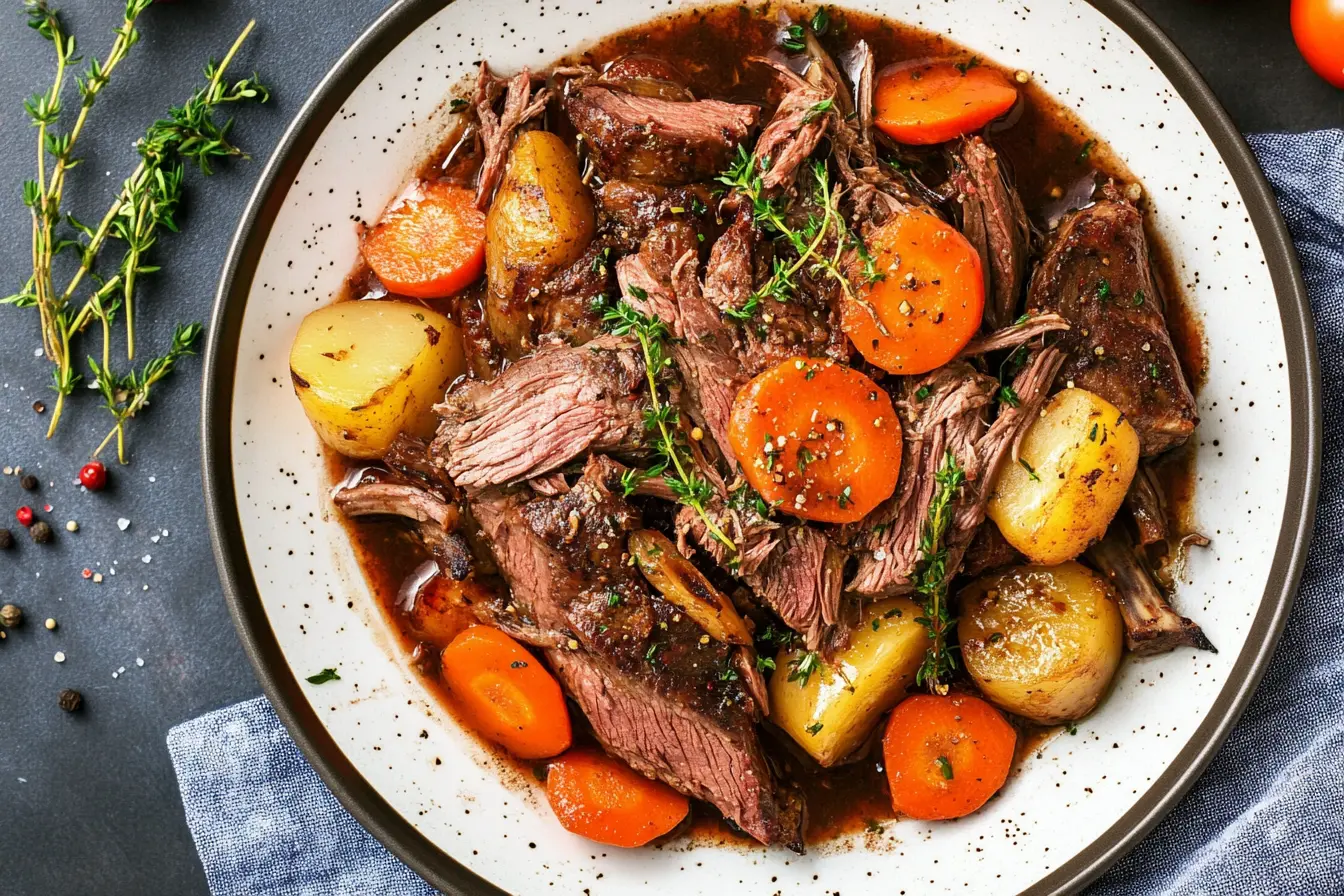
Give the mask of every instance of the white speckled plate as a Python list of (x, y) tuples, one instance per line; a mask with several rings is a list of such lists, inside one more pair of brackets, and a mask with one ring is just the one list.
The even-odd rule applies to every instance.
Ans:
[[(1177, 277), (1206, 329), (1211, 365), (1201, 399), (1195, 515), (1214, 546), (1193, 556), (1176, 600), (1221, 649), (1217, 655), (1187, 650), (1123, 664), (1113, 694), (1078, 732), (1049, 741), (987, 810), (954, 824), (899, 823), (796, 856), (778, 849), (676, 845), (627, 852), (599, 847), (561, 831), (531, 783), (498, 774), (487, 752), (444, 715), (410, 669), (368, 590), (327, 498), (319, 447), (292, 394), (285, 361), (298, 320), (337, 292), (358, 251), (355, 216), (374, 217), (445, 128), (442, 99), (484, 56), (499, 70), (535, 66), (683, 3), (574, 0), (404, 0), (387, 12), (345, 56), (309, 100), (273, 159), (243, 221), (221, 284), (209, 345), (204, 426), (206, 490), (220, 569), (240, 632), (270, 698), (327, 783), (366, 826), (435, 885), (448, 892), (624, 893), (674, 889), (679, 893), (788, 892), (1055, 893), (1080, 888), (1137, 841), (1194, 781), (1239, 715), (1275, 644), (1298, 578), (1314, 505), (1319, 454), (1319, 377), (1305, 296), (1282, 222), (1249, 152), (1189, 65), (1147, 19), (1122, 0), (931, 2), (864, 0), (844, 4), (934, 30), (1009, 67), (1026, 69), (1106, 140), (1147, 188), (1154, 227), (1171, 251)], [(338, 663), (342, 679), (316, 688), (302, 678)]]

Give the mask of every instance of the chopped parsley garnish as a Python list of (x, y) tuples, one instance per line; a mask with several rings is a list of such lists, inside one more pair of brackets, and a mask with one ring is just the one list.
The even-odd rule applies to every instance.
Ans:
[(739, 679), (739, 674), (735, 669), (728, 667), (719, 672), (718, 677), (719, 681), (727, 682), (734, 681)]
[(1039, 476), (1031, 465), (1023, 458), (1019, 458), (1019, 463), (1028, 473), (1031, 480), (1037, 482), (1041, 481)]
[(800, 474), (804, 473), (808, 464), (816, 460), (816, 456), (805, 445), (799, 449), (797, 456), (797, 467)]
[(1104, 303), (1110, 301), (1112, 296), (1112, 291), (1110, 283), (1107, 279), (1103, 278), (1097, 282), (1097, 296), (1099, 300)]
[(1081, 163), (1087, 161), (1095, 144), (1094, 140), (1089, 139), (1084, 144), (1077, 156), (1077, 161)]
[(852, 498), (852, 486), (846, 485), (837, 498), (838, 505), (842, 510), (853, 503)]
[(814, 14), (810, 23), (812, 29), (815, 34), (820, 35), (825, 34), (829, 27), (830, 23), (830, 16), (828, 10), (824, 7), (820, 7)]
[(883, 619), (888, 619), (894, 617), (900, 617), (904, 615), (902, 611), (899, 607), (895, 607), (890, 609), (883, 614)]
[(1065, 724), (1065, 730), (1072, 736), (1076, 736), (1078, 733), (1078, 728), (1075, 722), (1069, 722)]
[(692, 213), (696, 215), (703, 215), (707, 210), (705, 203), (697, 196), (692, 195), (690, 202), (690, 208)]
[(468, 99), (460, 98), (453, 98), (450, 102), (450, 110), (454, 113), (459, 113), (466, 109), (469, 105)]
[(1090, 429), (1088, 439), (1095, 442), (1097, 438), (1099, 424), (1094, 423)]
[(915, 396), (916, 400), (921, 402), (927, 399), (931, 393), (930, 387), (926, 386), (922, 386), (916, 391)]
[(1139, 307), (1143, 305), (1145, 301), (1145, 295), (1144, 290), (1140, 289), (1136, 291), (1133, 300), (1133, 307)]
[(952, 780), (954, 776), (952, 766), (949, 760), (944, 756), (940, 756), (935, 759), (943, 778), (947, 780)]
[(601, 249), (594, 258), (591, 269), (595, 273), (600, 272), (609, 265), (612, 248), (608, 246)]
[(652, 666), (656, 666), (657, 662), (657, 656), (663, 645), (659, 643), (653, 643), (647, 650), (645, 656), (646, 661)]
[(623, 602), (623, 598), (621, 594), (613, 591), (607, 596), (607, 603), (608, 607), (614, 607), (619, 605)]
[(807, 726), (805, 729), (810, 735), (815, 736), (823, 729), (824, 725), (820, 722), (817, 722)]
[(1148, 369), (1150, 377), (1157, 379), (1160, 375), (1160, 369), (1156, 363), (1150, 363)]
[(334, 668), (326, 668), (314, 675), (306, 677), (306, 680), (311, 684), (318, 685), (336, 680), (340, 680), (340, 676)]
[(957, 70), (964, 76), (972, 69), (981, 65), (981, 61), (980, 57), (972, 55), (966, 62), (956, 64)]
[(783, 38), (781, 39), (780, 44), (784, 48), (794, 52), (802, 52), (807, 48), (804, 39), (803, 25), (794, 24), (787, 27)]
[(1003, 385), (999, 391), (998, 398), (1000, 403), (1009, 407), (1016, 408), (1020, 406), (1020, 400), (1014, 388), (1009, 385)]
[(1003, 640), (1004, 636), (1001, 632), (995, 632), (990, 635), (989, 640), (988, 638), (989, 643), (997, 643)]
[(629, 292), (636, 298), (641, 300), (645, 300), (649, 297), (647, 291), (637, 285), (631, 284), (628, 287)]
[(755, 662), (757, 670), (763, 672), (768, 671), (773, 671), (776, 667), (776, 663), (773, 658), (757, 655)]

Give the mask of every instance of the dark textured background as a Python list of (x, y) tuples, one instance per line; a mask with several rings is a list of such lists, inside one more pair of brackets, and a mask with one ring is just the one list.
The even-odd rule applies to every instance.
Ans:
[[(42, 440), (47, 419), (31, 409), (38, 397), (51, 404), (34, 312), (0, 308), (0, 466), (21, 466), (43, 480), (37, 496), (21, 491), (17, 476), (0, 476), (0, 525), (16, 529), (18, 547), (0, 556), (0, 602), (16, 602), (26, 610), (26, 624), (0, 643), (0, 894), (7, 896), (205, 894), (205, 883), (185, 821), (163, 737), (173, 724), (260, 691), (232, 628), (216, 579), (200, 497), (198, 360), (191, 360), (155, 394), (154, 406), (130, 428), (131, 466), (112, 469), (113, 487), (100, 495), (85, 494), (71, 483), (84, 457), (102, 439), (108, 418), (81, 389), (53, 442)], [(104, 94), (78, 153), (88, 160), (70, 179), (67, 195), (76, 214), (96, 220), (135, 161), (130, 145), (146, 123), (188, 94), (206, 57), (222, 54), (251, 15), (260, 25), (239, 58), (236, 71), (256, 68), (276, 90), (271, 106), (243, 111), (234, 134), (257, 160), (226, 167), (207, 184), (191, 183), (183, 233), (163, 240), (158, 256), (167, 265), (137, 302), (138, 341), (144, 355), (167, 340), (174, 322), (207, 315), (226, 246), (261, 164), (310, 89), (345, 47), (387, 4), (379, 0), (185, 0), (154, 7), (142, 20), (143, 41)], [(1197, 65), (1242, 130), (1304, 130), (1344, 123), (1344, 94), (1314, 77), (1296, 55), (1287, 24), (1288, 0), (1138, 0)], [(49, 47), (24, 26), (18, 0), (0, 0), (0, 231), (0, 295), (16, 290), (29, 269), (29, 220), (18, 199), (20, 182), (33, 174), (33, 135), (21, 110), (22, 99), (47, 86), (51, 73)], [(67, 18), (86, 52), (102, 54), (121, 4), (112, 0), (66, 0)], [(56, 543), (36, 546), (12, 520), (12, 511), (23, 503), (50, 504)], [(59, 711), (55, 699), (64, 686), (83, 691), (87, 708), (77, 717)], [(100, 586), (80, 577), (85, 566), (105, 573)], [(41, 627), (48, 616), (61, 623), (54, 633)], [(75, 535), (63, 528), (72, 518), (81, 524)]]

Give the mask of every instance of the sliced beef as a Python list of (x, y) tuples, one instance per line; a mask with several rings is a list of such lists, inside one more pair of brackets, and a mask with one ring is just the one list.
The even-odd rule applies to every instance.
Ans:
[(953, 182), (959, 193), (962, 231), (980, 255), (985, 283), (986, 306), (984, 312), (984, 324), (989, 330), (1007, 327), (1017, 318), (1028, 271), (1030, 228), (1027, 215), (1020, 197), (1003, 170), (997, 153), (979, 136), (964, 139), (953, 157), (955, 166)]
[(762, 130), (753, 151), (757, 166), (765, 171), (761, 183), (766, 190), (773, 190), (792, 182), (801, 166), (813, 152), (824, 135), (834, 112), (836, 95), (840, 88), (839, 82), (829, 82), (820, 87), (810, 84), (782, 63), (757, 57), (751, 60), (771, 65), (786, 90), (771, 120)]
[(630, 54), (611, 62), (597, 79), (602, 83), (612, 85), (630, 94), (683, 102), (693, 101), (695, 97), (687, 87), (685, 75), (671, 63), (661, 58), (644, 54)]
[(670, 347), (670, 354), (683, 381), (692, 418), (708, 433), (724, 459), (732, 456), (727, 437), (728, 425), (734, 398), (747, 377), (733, 348), (731, 332), (721, 319), (717, 310), (706, 300), (697, 274), (698, 264), (694, 252), (688, 251), (673, 263), (665, 279), (654, 272), (667, 266), (668, 258), (661, 243), (648, 242), (639, 254), (621, 259), (617, 266), (617, 274), (624, 300), (643, 313), (655, 316), (666, 323), (674, 340)]
[(848, 587), (862, 594), (908, 593), (921, 557), (919, 543), (927, 518), (929, 504), (936, 491), (935, 475), (949, 451), (967, 478), (953, 505), (953, 517), (944, 541), (949, 553), (948, 576), (956, 575), (965, 552), (984, 520), (991, 487), (1003, 463), (1016, 459), (1021, 440), (1043, 406), (1064, 356), (1056, 348), (1046, 348), (1031, 358), (1012, 383), (1020, 404), (1016, 406), (1000, 405), (996, 420), (985, 429), (986, 411), (998, 389), (998, 382), (958, 361), (909, 384), (899, 408), (906, 420), (901, 476), (895, 496), (876, 509), (858, 527), (853, 543), (859, 551), (857, 569)]
[(532, 498), (489, 490), (474, 497), (471, 507), (513, 596), (507, 612), (537, 631), (557, 636), (546, 655), (566, 689), (587, 716), (601, 744), (642, 772), (716, 806), (733, 822), (764, 843), (782, 843), (801, 851), (801, 803), (774, 781), (754, 728), (763, 708), (757, 702), (758, 685), (740, 676), (741, 654), (751, 651), (709, 639), (685, 614), (652, 592), (625, 559), (626, 537), (641, 524), (637, 511), (613, 491), (615, 467), (594, 459), (567, 494)]
[(1110, 197), (1066, 217), (1060, 225), (1054, 243), (1034, 274), (1029, 295), (1029, 310), (1057, 312), (1071, 324), (1071, 330), (1059, 337), (1058, 344), (1068, 355), (1059, 379), (1101, 395), (1121, 410), (1139, 433), (1143, 455), (1150, 456), (1185, 442), (1198, 422), (1197, 409), (1167, 329), (1162, 296), (1151, 266), (1141, 213), (1130, 202)]
[[(512, 79), (501, 79), (492, 75), (486, 62), (482, 61), (472, 103), (482, 144), (482, 161), (477, 188), (476, 201), (477, 207), (483, 210), (488, 208), (503, 172), (508, 153), (517, 130), (528, 121), (543, 112), (550, 98), (550, 92), (543, 87), (532, 93), (531, 77), (526, 67)], [(504, 95), (503, 110), (497, 114), (495, 106), (501, 91)]]
[(972, 339), (962, 351), (960, 357), (965, 358), (1002, 350), (1014, 349), (1049, 333), (1069, 329), (1069, 323), (1057, 313), (1042, 313), (1033, 315), (1026, 315), (1021, 319), (993, 332)]
[(673, 185), (709, 180), (727, 167), (735, 150), (755, 128), (759, 114), (757, 107), (710, 100), (681, 102), (630, 93), (591, 83), (570, 90), (563, 103), (571, 122), (594, 151), (597, 164), (604, 177)]
[(865, 596), (909, 592), (913, 587), (913, 577), (921, 557), (919, 545), (927, 517), (927, 510), (936, 490), (935, 474), (949, 451), (970, 479), (982, 467), (975, 445), (985, 431), (988, 410), (998, 389), (997, 381), (974, 370), (968, 364), (954, 362), (920, 379), (910, 378), (897, 405), (904, 422), (901, 472), (895, 494), (850, 530), (859, 563), (847, 587)]
[(1174, 611), (1156, 585), (1128, 535), (1121, 527), (1113, 526), (1107, 536), (1088, 550), (1086, 557), (1108, 580), (1116, 592), (1126, 632), (1127, 647), (1133, 654), (1145, 656), (1166, 653), (1182, 645), (1217, 652), (1198, 625)]
[(643, 433), (640, 398), (646, 383), (641, 350), (632, 339), (603, 336), (579, 347), (549, 346), (511, 366), (489, 383), (465, 379), (456, 385), (435, 409), (443, 419), (430, 451), (434, 461), (460, 488), (478, 488), (522, 481), (549, 473), (590, 452), (630, 452), (639, 448)]
[(824, 643), (839, 620), (846, 555), (821, 530), (798, 524), (784, 529), (778, 545), (756, 571), (743, 577), (764, 605), (776, 613), (787, 626), (801, 634), (808, 649), (816, 649)]

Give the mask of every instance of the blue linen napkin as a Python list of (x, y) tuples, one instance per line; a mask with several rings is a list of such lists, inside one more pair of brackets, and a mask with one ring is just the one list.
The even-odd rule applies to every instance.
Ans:
[[(1163, 894), (1167, 896), (1327, 896), (1344, 894), (1344, 585), (1337, 558), (1344, 553), (1344, 333), (1344, 131), (1332, 130), (1303, 135), (1254, 135), (1249, 139), (1275, 190), (1299, 253), (1316, 320), (1325, 384), (1324, 471), (1315, 535), (1301, 589), (1276, 656), (1247, 712), (1213, 763), (1177, 809), (1137, 848), (1088, 891), (1092, 894)], [(167, 737), (189, 823), (213, 896), (418, 896), (435, 892), (367, 833), (337, 802), (306, 762), (263, 697), (176, 726)]]

